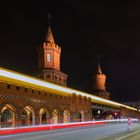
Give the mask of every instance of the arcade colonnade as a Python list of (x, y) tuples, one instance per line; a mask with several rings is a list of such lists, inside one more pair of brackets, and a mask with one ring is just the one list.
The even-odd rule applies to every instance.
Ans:
[[(9, 127), (22, 126), (26, 126), (40, 124), (51, 124), (64, 123), (68, 123), (75, 120), (72, 120), (72, 113), (67, 109), (66, 109), (63, 111), (61, 111), (58, 109), (49, 110), (45, 107), (40, 108), (38, 111), (34, 109), (34, 108), (30, 106), (26, 106), (19, 111), (18, 111), (14, 105), (10, 104), (6, 104), (0, 108), (0, 127), (2, 128)], [(76, 116), (75, 121), (84, 121), (84, 113), (83, 111), (79, 111)]]

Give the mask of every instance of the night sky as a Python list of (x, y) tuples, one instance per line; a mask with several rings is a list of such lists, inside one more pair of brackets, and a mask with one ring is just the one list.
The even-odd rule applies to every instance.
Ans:
[(100, 55), (101, 59), (101, 64), (103, 72), (107, 75), (107, 81), (106, 88), (111, 94), (111, 99), (119, 102), (130, 101), (138, 101), (140, 98), (140, 25), (140, 3), (125, 1), (104, 1), (97, 0), (95, 1), (91, 0), (83, 2), (80, 0), (75, 1), (71, 0), (52, 0), (48, 1), (46, 0), (37, 2), (30, 0), (28, 2), (16, 1), (11, 1), (0, 4), (0, 66), (6, 68), (27, 74), (29, 74), (35, 71), (37, 67), (37, 47), (43, 42), (48, 26), (48, 20), (47, 16), (49, 11), (52, 17), (52, 29), (55, 41), (62, 49), (61, 62), (61, 70), (69, 75), (68, 78), (68, 86), (74, 88), (89, 92), (92, 92), (92, 77), (95, 71), (97, 64), (97, 56)]

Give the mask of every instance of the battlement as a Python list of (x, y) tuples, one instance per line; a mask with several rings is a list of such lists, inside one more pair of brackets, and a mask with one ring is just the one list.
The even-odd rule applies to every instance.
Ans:
[(106, 78), (106, 75), (105, 74), (101, 74), (99, 73), (95, 75), (94, 74), (93, 78)]
[(43, 44), (43, 48), (54, 48), (58, 50), (59, 51), (61, 51), (61, 47), (60, 47), (56, 44), (52, 42), (44, 42)]

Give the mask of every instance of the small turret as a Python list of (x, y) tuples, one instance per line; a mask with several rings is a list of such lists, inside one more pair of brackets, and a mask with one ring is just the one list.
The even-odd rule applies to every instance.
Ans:
[(98, 62), (96, 72), (93, 76), (93, 94), (103, 98), (109, 99), (110, 97), (110, 93), (106, 91), (106, 86), (105, 88), (106, 80), (106, 76), (107, 75), (103, 74), (100, 63), (99, 56), (98, 58)]
[(102, 73), (101, 67), (99, 59), (99, 56), (98, 59), (98, 63), (96, 72), (94, 76), (93, 77), (93, 90), (96, 91), (103, 91), (101, 90), (105, 91), (105, 85), (106, 79), (106, 75)]

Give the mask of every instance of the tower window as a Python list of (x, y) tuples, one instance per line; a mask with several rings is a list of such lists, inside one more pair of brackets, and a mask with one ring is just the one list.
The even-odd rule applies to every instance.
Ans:
[(49, 53), (47, 53), (47, 62), (50, 62), (51, 60), (51, 54)]

